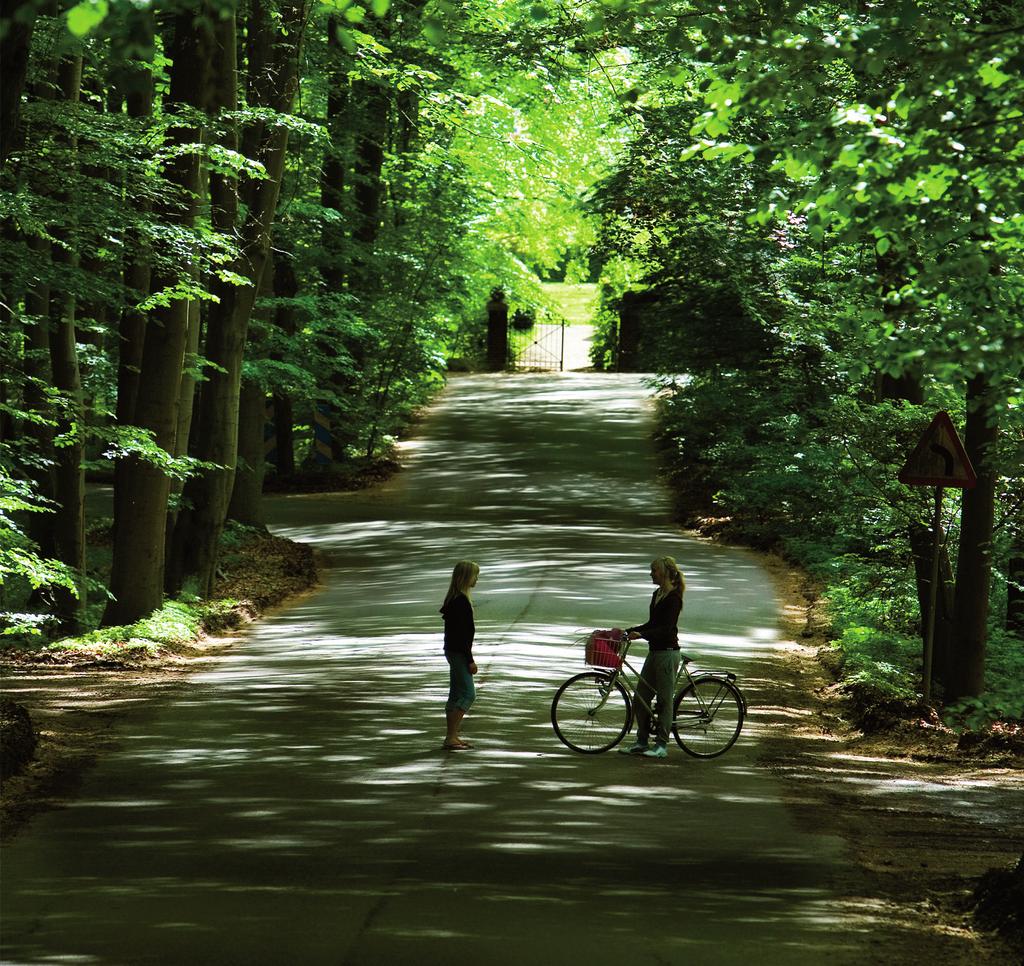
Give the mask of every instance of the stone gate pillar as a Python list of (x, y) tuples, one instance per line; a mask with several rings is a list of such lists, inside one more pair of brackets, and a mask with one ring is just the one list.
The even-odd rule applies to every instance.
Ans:
[(619, 326), (616, 368), (620, 371), (635, 371), (638, 361), (638, 355), (641, 307), (643, 300), (639, 292), (625, 292), (621, 298), (619, 310)]
[(487, 366), (489, 371), (502, 371), (508, 366), (508, 306), (504, 299), (504, 292), (500, 289), (495, 289), (487, 306), (488, 317), (487, 334)]

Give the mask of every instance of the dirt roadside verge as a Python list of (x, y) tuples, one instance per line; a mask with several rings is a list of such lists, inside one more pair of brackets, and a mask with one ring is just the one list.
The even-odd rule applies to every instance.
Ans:
[(250, 539), (234, 550), (216, 587), (215, 598), (236, 601), (223, 623), (189, 644), (135, 663), (116, 663), (91, 655), (69, 655), (49, 660), (0, 658), (0, 680), (3, 697), (27, 708), (38, 739), (33, 759), (23, 772), (4, 778), (0, 795), (0, 841), (9, 841), (39, 813), (63, 806), (74, 799), (88, 769), (170, 699), (188, 689), (189, 678), (242, 639), (249, 623), (316, 590), (318, 577), (315, 556), (308, 546), (268, 535)]
[(843, 699), (817, 653), (827, 642), (815, 613), (814, 594), (805, 577), (776, 556), (758, 554), (774, 581), (781, 608), (783, 648), (778, 685), (766, 691), (773, 705), (767, 709), (781, 727), (770, 727), (761, 762), (781, 777), (786, 798), (804, 826), (844, 837), (857, 868), (856, 878), (839, 884), (848, 905), (878, 933), (878, 962), (893, 966), (990, 964), (994, 966), (1021, 966), (1024, 951), (1011, 947), (1001, 936), (979, 929), (972, 914), (972, 893), (980, 877), (992, 867), (1009, 868), (1024, 852), (1024, 761), (1010, 752), (972, 756), (958, 751), (955, 734), (925, 724), (867, 738), (846, 722)]

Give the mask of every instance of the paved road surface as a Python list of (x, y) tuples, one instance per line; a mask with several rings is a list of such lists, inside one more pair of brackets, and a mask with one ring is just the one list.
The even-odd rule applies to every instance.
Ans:
[[(559, 682), (582, 668), (582, 648), (571, 644), (581, 629), (642, 621), (646, 615), (649, 559), (670, 552), (688, 576), (683, 637), (705, 664), (737, 670), (756, 705), (757, 681), (772, 673), (776, 608), (768, 579), (750, 555), (681, 537), (670, 524), (667, 495), (656, 482), (647, 396), (638, 377), (564, 374), (457, 377), (412, 444), (409, 470), (375, 493), (280, 498), (270, 508), (276, 531), (315, 544), (327, 561), (323, 591), (259, 624), (242, 644), (197, 675), (189, 695), (164, 708), (90, 774), (79, 802), (39, 818), (3, 854), (4, 963), (167, 964), (565, 964), (807, 964), (860, 962), (861, 924), (836, 903), (830, 882), (844, 867), (840, 841), (802, 831), (779, 802), (777, 781), (757, 764), (759, 721), (756, 707), (741, 742), (724, 758), (702, 763), (675, 752), (666, 762), (575, 755), (557, 743), (548, 722), (549, 699)], [(479, 699), (464, 731), (478, 746), (470, 753), (440, 751), (446, 680), (437, 610), (453, 561), (465, 556), (482, 564), (477, 592)]]

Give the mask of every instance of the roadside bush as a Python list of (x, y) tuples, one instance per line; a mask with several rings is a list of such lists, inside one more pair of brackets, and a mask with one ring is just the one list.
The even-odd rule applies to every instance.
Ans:
[(918, 633), (919, 627), (918, 604), (913, 576), (908, 567), (898, 570), (877, 564), (871, 565), (848, 554), (833, 560), (830, 566), (832, 581), (825, 592), (827, 609), (834, 631), (840, 635), (848, 628), (866, 627), (895, 632), (903, 638)]
[(945, 710), (945, 718), (952, 726), (977, 731), (998, 720), (1010, 722), (1024, 723), (1024, 649), (1019, 638), (1009, 634), (1000, 628), (994, 628), (990, 630), (986, 661), (986, 692), (979, 697), (968, 697), (948, 706)]
[(849, 697), (853, 720), (857, 727), (867, 733), (889, 730), (902, 721), (920, 716), (919, 699), (915, 688), (919, 676), (914, 670), (920, 659), (920, 646), (917, 640), (900, 636), (868, 626), (854, 625), (845, 628), (833, 647), (840, 653), (841, 691)]
[[(692, 377), (666, 376), (661, 380), (660, 441), (684, 522), (733, 540), (776, 551), (820, 580), (844, 686), (863, 721), (880, 726), (900, 711), (920, 717), (917, 693), (922, 669), (922, 623), (910, 536), (912, 526), (929, 526), (931, 491), (898, 483), (896, 472), (938, 404), (956, 414), (959, 401), (937, 391), (928, 408), (855, 394), (806, 347), (780, 346), (757, 370), (717, 370)], [(1002, 630), (1006, 584), (996, 579), (992, 597), (986, 695), (951, 707), (948, 721), (959, 728), (980, 728), (992, 720), (1017, 721), (1024, 713), (1024, 648)], [(955, 494), (947, 494), (946, 523), (949, 546), (955, 549), (959, 536)], [(1004, 534), (996, 551), (1003, 560), (1011, 553)]]

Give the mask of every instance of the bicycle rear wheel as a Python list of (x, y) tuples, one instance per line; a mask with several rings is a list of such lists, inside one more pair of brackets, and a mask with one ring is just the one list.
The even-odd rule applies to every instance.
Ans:
[(554, 697), (551, 708), (551, 721), (557, 737), (572, 750), (585, 754), (594, 754), (606, 751), (620, 742), (629, 729), (632, 718), (632, 710), (629, 698), (623, 686), (617, 682), (612, 683), (609, 675), (592, 672), (585, 672), (572, 677), (559, 688)]
[(714, 758), (726, 752), (736, 741), (742, 728), (745, 714), (745, 705), (737, 688), (723, 677), (707, 676), (694, 679), (676, 698), (673, 733), (678, 744), (686, 753), (699, 758)]

